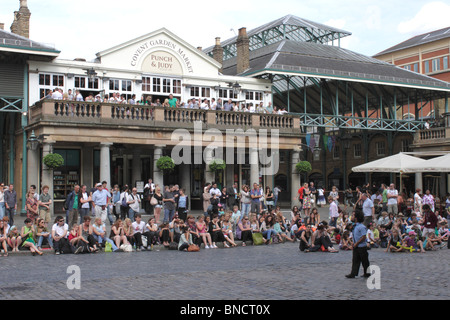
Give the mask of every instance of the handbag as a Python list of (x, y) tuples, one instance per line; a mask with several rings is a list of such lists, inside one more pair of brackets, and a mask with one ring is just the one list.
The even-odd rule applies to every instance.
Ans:
[(132, 252), (132, 248), (131, 244), (123, 244), (120, 246), (120, 250), (121, 249), (125, 252)]
[(190, 246), (189, 244), (188, 251), (189, 252), (196, 252), (200, 250), (200, 249), (197, 245), (193, 244), (191, 244)]
[(152, 206), (156, 206), (158, 204), (158, 200), (154, 197), (152, 197), (150, 201), (150, 203)]
[(262, 233), (252, 233), (253, 244), (256, 245), (262, 245), (264, 242)]

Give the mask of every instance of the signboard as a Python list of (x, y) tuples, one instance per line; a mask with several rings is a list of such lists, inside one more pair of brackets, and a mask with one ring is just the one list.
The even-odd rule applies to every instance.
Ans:
[(150, 73), (162, 74), (181, 75), (183, 74), (182, 66), (181, 65), (177, 58), (170, 54), (164, 51), (157, 51), (149, 54), (144, 60), (141, 68), (143, 72)]
[(144, 191), (144, 181), (137, 181), (136, 184), (136, 188), (138, 193), (143, 193)]

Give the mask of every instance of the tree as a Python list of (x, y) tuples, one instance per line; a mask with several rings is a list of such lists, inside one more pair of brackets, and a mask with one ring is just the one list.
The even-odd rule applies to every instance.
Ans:
[(297, 163), (295, 167), (297, 172), (300, 174), (304, 174), (304, 181), (306, 181), (306, 177), (307, 173), (311, 171), (312, 170), (312, 166), (311, 166), (310, 162), (306, 161), (301, 161)]
[(163, 171), (169, 171), (167, 172), (173, 171), (175, 167), (175, 163), (173, 159), (171, 157), (167, 156), (163, 156), (158, 159), (156, 164), (157, 168)]

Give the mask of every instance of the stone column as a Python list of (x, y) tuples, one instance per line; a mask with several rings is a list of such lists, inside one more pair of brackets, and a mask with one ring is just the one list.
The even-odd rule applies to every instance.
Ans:
[(127, 154), (123, 154), (123, 162), (122, 173), (123, 185), (128, 184), (129, 184), (129, 180), (128, 173), (129, 173), (128, 166), (128, 159)]
[(180, 188), (182, 188), (185, 190), (185, 194), (189, 197), (189, 201), (191, 201), (191, 173), (192, 173), (190, 164), (186, 164), (182, 163), (184, 164), (180, 164)]
[(87, 186), (87, 190), (89, 190), (95, 185), (93, 184), (99, 182), (97, 181), (93, 181), (93, 176), (94, 170), (93, 166), (94, 164), (93, 162), (94, 148), (90, 146), (83, 146), (82, 158), (83, 170), (80, 174), (81, 181)]
[[(50, 211), (53, 215), (54, 213), (54, 198), (53, 177), (53, 170), (47, 168), (43, 162), (42, 165), (42, 173), (41, 182), (42, 186), (46, 185), (49, 186), (49, 194), (51, 195), (52, 199), (52, 203), (50, 207)], [(43, 158), (47, 155), (53, 152), (53, 145), (56, 143), (53, 141), (44, 141), (43, 145), (43, 149), (42, 158)]]
[(255, 183), (259, 184), (259, 156), (258, 149), (256, 148), (250, 148), (249, 152), (250, 152), (249, 156), (250, 166), (250, 187), (253, 188), (253, 184)]
[(100, 146), (100, 181), (98, 182), (106, 181), (109, 189), (111, 185), (111, 169), (110, 152), (110, 148), (112, 145), (112, 143), (101, 143)]
[(40, 160), (39, 158), (40, 154), (40, 149), (38, 148), (35, 150), (28, 150), (27, 163), (28, 170), (27, 171), (27, 177), (28, 185), (32, 185), (32, 184), (36, 185), (37, 189), (36, 192), (41, 193), (41, 190), (39, 184), (39, 174), (40, 170), (39, 166)]
[(292, 203), (291, 207), (300, 205), (299, 201), (297, 197), (298, 191), (301, 185), (301, 177), (299, 173), (297, 172), (295, 167), (296, 165), (300, 160), (300, 151), (296, 150), (292, 150), (291, 161), (291, 203)]
[[(416, 189), (419, 188), (424, 192), (423, 187), (422, 173), (420, 172), (415, 174), (415, 187)], [(415, 193), (415, 190), (414, 191)]]
[(153, 159), (154, 163), (154, 168), (153, 183), (161, 188), (161, 192), (164, 192), (164, 187), (163, 172), (158, 169), (156, 164), (157, 164), (158, 159), (162, 156), (163, 152), (163, 148), (166, 147), (161, 145), (156, 145), (154, 151), (154, 155)]
[(209, 182), (210, 183), (214, 182), (215, 178), (215, 173), (213, 172), (209, 169), (209, 165), (212, 161), (213, 159), (213, 155), (214, 149), (209, 148), (205, 148), (204, 154), (205, 170), (205, 182), (207, 183)]
[(133, 150), (132, 170), (132, 179), (131, 183), (134, 188), (136, 186), (136, 182), (141, 180), (142, 178), (142, 165), (140, 156), (141, 154), (141, 149), (137, 148)]

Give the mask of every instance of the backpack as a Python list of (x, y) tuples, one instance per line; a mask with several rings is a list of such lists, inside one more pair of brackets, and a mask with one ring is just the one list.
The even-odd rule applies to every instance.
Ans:
[(178, 243), (174, 242), (170, 242), (168, 249), (171, 250), (178, 250)]
[(127, 202), (127, 195), (124, 193), (121, 204), (121, 207), (125, 209), (128, 209), (129, 206)]

